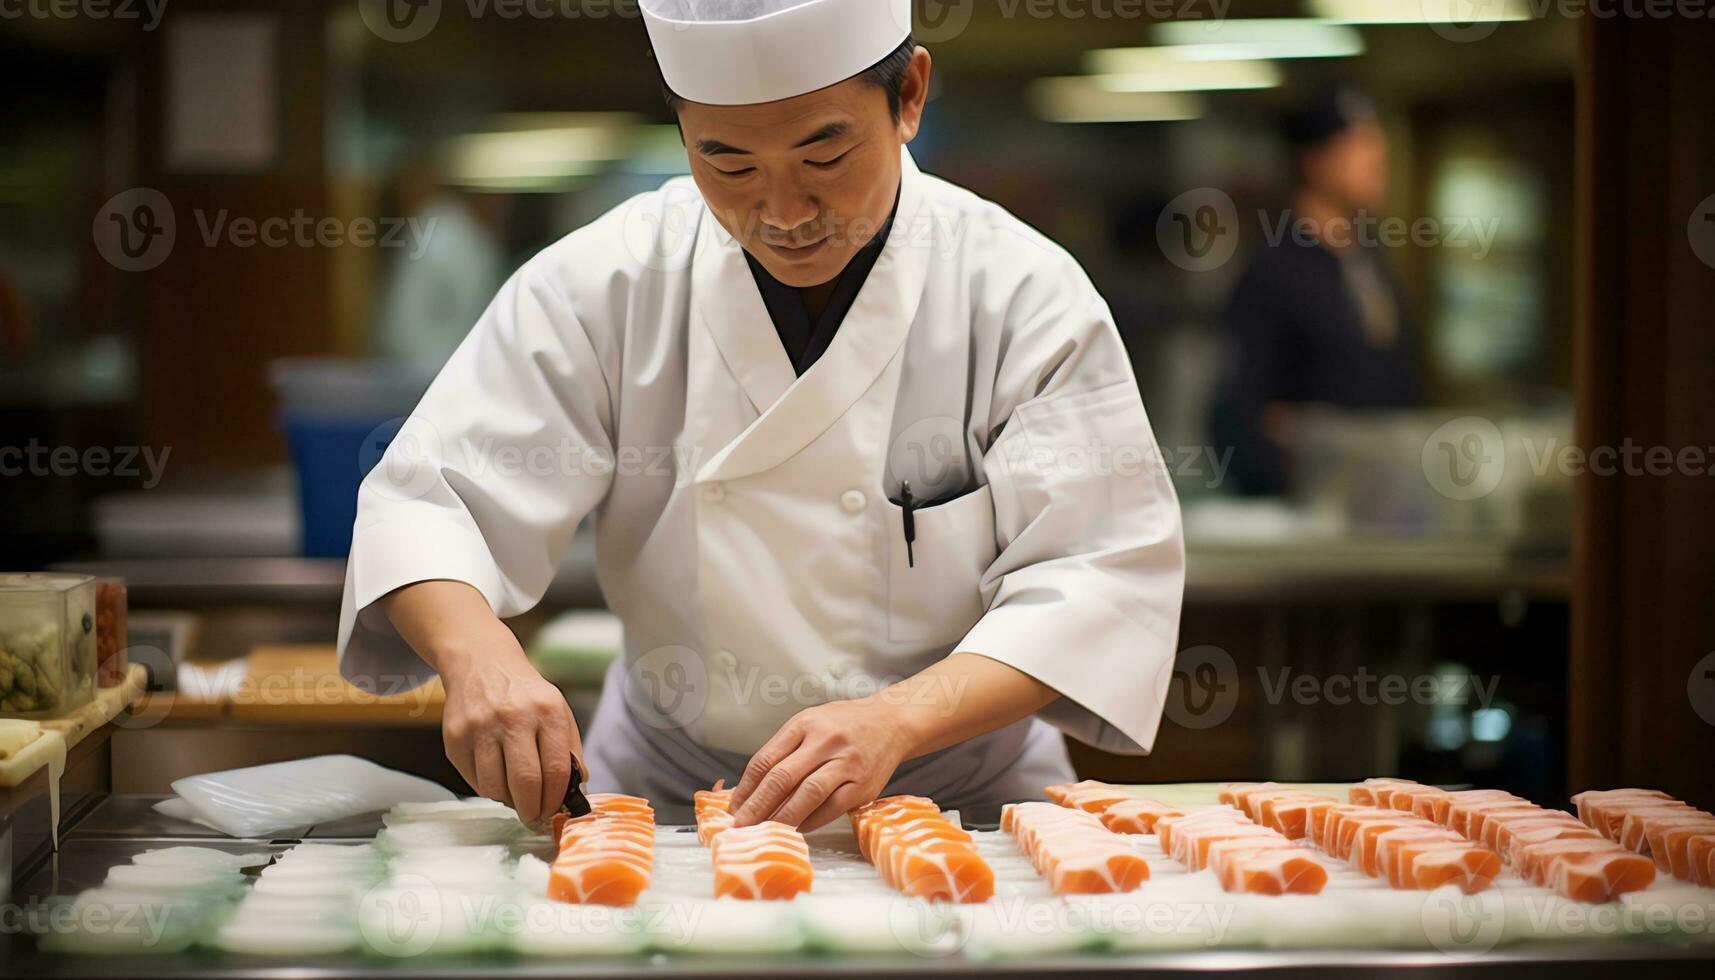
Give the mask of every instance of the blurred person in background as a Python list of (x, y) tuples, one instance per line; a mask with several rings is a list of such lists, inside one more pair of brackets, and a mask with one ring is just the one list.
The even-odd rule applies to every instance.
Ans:
[(402, 169), (395, 183), (392, 206), (394, 216), (412, 219), (418, 236), (395, 251), (381, 295), (376, 331), (377, 353), (387, 360), (431, 372), (442, 366), (481, 316), (508, 273), (497, 228), (504, 219), (502, 200), (494, 195), (467, 194), (447, 185), (432, 166), (415, 162)]
[(1412, 323), (1400, 284), (1386, 264), (1372, 230), (1389, 183), (1386, 136), (1369, 99), (1354, 87), (1337, 87), (1290, 113), (1284, 130), (1296, 171), (1289, 211), (1267, 224), (1265, 238), (1235, 287), (1223, 320), (1229, 366), (1217, 388), (1210, 429), (1217, 446), (1233, 449), (1231, 473), (1239, 491), (1249, 495), (1281, 495), (1290, 491), (1290, 448), (1293, 442), (1297, 407), (1316, 403), (1357, 410), (1406, 408), (1420, 405), (1422, 397)]

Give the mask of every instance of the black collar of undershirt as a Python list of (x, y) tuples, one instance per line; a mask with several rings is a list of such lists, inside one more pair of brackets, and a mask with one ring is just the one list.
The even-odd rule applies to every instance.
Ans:
[(827, 349), (884, 248), (897, 212), (899, 194), (897, 189), (893, 208), (885, 222), (870, 241), (851, 259), (837, 278), (834, 289), (821, 315), (812, 324), (799, 289), (779, 282), (746, 250), (745, 257), (770, 318), (796, 372), (801, 377)]

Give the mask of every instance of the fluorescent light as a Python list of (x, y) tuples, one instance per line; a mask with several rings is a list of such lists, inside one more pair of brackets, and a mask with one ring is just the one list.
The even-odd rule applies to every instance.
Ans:
[(1531, 0), (1310, 0), (1309, 5), (1314, 16), (1330, 22), (1354, 24), (1461, 24), (1481, 22), (1516, 21), (1532, 19)]
[(1266, 61), (1181, 61), (1166, 48), (1133, 48), (1091, 52), (1085, 61), (1091, 78), (1098, 87), (1115, 92), (1179, 92), (1273, 88), (1281, 84), (1281, 73), (1273, 63)]
[(622, 113), (531, 113), (498, 115), (487, 122), (491, 130), (454, 137), (443, 149), (446, 173), (452, 183), (496, 189), (539, 190), (570, 183), (599, 171), (628, 153), (636, 118)]
[(1029, 84), (1027, 96), (1037, 115), (1044, 120), (1057, 123), (1101, 123), (1179, 121), (1198, 118), (1202, 112), (1202, 101), (1195, 96), (1174, 93), (1113, 91), (1096, 85), (1089, 77), (1070, 76), (1037, 79)]
[(1171, 56), (1183, 61), (1287, 59), (1357, 56), (1365, 51), (1362, 35), (1354, 27), (1308, 19), (1253, 19), (1249, 20), (1172, 21), (1155, 24), (1153, 38), (1171, 52)]

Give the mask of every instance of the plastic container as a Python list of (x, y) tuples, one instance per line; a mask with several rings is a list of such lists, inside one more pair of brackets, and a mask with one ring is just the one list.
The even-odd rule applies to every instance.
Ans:
[(289, 358), (271, 363), (269, 377), (279, 399), (279, 423), (286, 437), (297, 475), (302, 523), (301, 553), (311, 557), (344, 557), (349, 553), (358, 487), (421, 398), (433, 376), (419, 369), (379, 362)]
[(88, 703), (95, 693), (97, 671), (96, 612), (96, 580), (88, 576), (56, 574), (0, 574), (0, 717), (40, 718), (62, 716)]

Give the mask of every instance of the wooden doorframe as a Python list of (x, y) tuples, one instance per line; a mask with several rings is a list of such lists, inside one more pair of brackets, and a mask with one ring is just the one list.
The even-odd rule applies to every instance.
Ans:
[(1715, 119), (1707, 95), (1715, 86), (1715, 25), (1708, 20), (1586, 18), (1582, 28), (1577, 99), (1574, 369), (1577, 444), (1583, 449), (1666, 446), (1676, 453), (1676, 472), (1669, 475), (1582, 475), (1575, 480), (1574, 593), (1568, 713), (1570, 790), (1625, 785), (1653, 786), (1707, 806), (1715, 805), (1715, 678), (1697, 679), (1699, 663), (1715, 649), (1715, 475), (1715, 459), (1704, 458), (1701, 474), (1677, 465), (1680, 450), (1715, 448), (1715, 262), (1698, 258), (1688, 230), (1702, 202), (1715, 192)]

